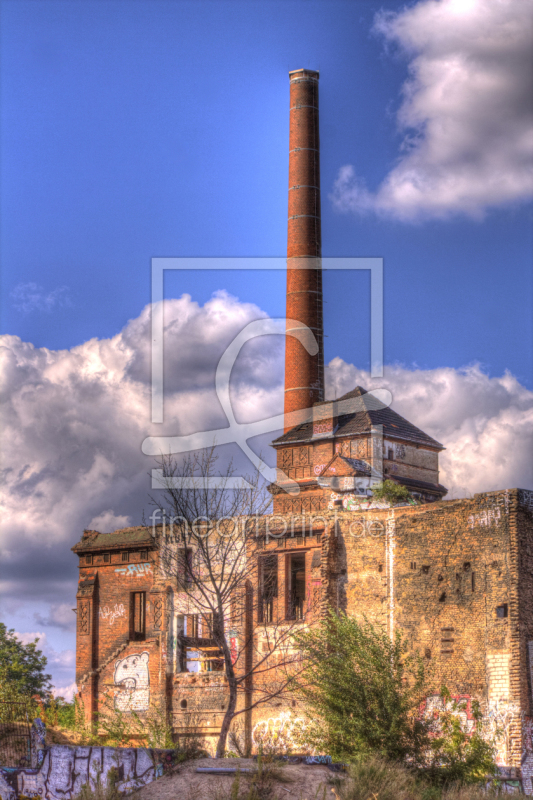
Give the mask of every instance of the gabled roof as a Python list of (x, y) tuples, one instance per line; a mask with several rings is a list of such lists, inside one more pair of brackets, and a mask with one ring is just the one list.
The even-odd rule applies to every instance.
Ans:
[[(360, 386), (356, 386), (354, 390), (333, 402), (341, 406), (333, 438), (341, 438), (346, 436), (362, 434), (370, 434), (372, 427), (383, 424), (383, 436), (400, 439), (442, 450), (444, 446), (400, 415), (382, 403), (373, 395)], [(289, 444), (295, 442), (310, 441), (320, 438), (313, 435), (313, 422), (311, 418), (296, 426), (272, 442), (273, 445)], [(342, 405), (350, 406), (349, 400), (354, 401), (355, 411), (342, 414)], [(326, 405), (333, 401), (325, 401), (314, 405), (314, 407)]]
[(85, 530), (81, 541), (71, 548), (76, 553), (91, 550), (110, 550), (119, 548), (123, 549), (128, 547), (153, 546), (155, 543), (152, 537), (150, 528), (145, 526), (133, 527), (118, 530), (113, 533), (104, 534), (94, 531)]
[(368, 477), (371, 473), (370, 465), (366, 462), (362, 460), (349, 458), (336, 453), (320, 473), (318, 477), (322, 478), (327, 477), (342, 477), (360, 475)]

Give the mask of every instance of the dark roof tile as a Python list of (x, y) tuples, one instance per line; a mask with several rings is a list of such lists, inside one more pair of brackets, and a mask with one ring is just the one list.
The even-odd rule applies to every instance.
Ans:
[[(344, 395), (334, 402), (338, 404), (355, 399), (355, 411), (347, 413), (342, 413), (338, 416), (336, 429), (333, 438), (341, 438), (352, 435), (370, 433), (373, 426), (382, 425), (384, 436), (396, 438), (442, 450), (444, 446), (390, 408), (381, 403), (376, 397), (358, 385), (354, 390)], [(283, 435), (273, 441), (273, 445), (289, 444), (293, 442), (311, 441), (320, 437), (313, 437), (313, 423), (311, 418), (296, 426)], [(333, 401), (324, 401), (314, 405), (321, 406)]]

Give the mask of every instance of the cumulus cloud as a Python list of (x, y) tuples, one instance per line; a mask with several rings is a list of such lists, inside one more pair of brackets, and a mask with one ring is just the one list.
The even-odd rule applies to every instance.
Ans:
[(337, 209), (362, 213), (371, 211), (403, 220), (417, 220), (423, 218), (445, 218), (458, 213), (480, 217), (487, 208), (525, 200), (533, 195), (533, 100), (532, 5), (522, 0), (421, 0), (414, 5), (397, 12), (382, 11), (376, 15), (374, 29), (388, 45), (397, 46), (409, 59), (409, 76), (403, 87), (403, 99), (397, 115), (398, 126), (403, 138), (399, 160), (374, 193), (370, 191), (354, 166), (346, 165), (340, 169), (331, 197)]
[(71, 702), (77, 692), (77, 686), (75, 682), (73, 682), (65, 686), (54, 687), (52, 691), (54, 697), (61, 697), (68, 702)]
[(501, 377), (488, 377), (477, 364), (461, 369), (441, 368), (430, 370), (408, 369), (398, 365), (385, 368), (386, 379), (371, 379), (367, 373), (337, 358), (331, 362), (327, 372), (330, 394), (339, 396), (357, 384), (370, 388), (385, 387), (392, 392), (392, 408), (439, 441), (447, 448), (439, 458), (440, 480), (449, 490), (448, 498), (469, 496), (476, 492), (513, 488), (533, 488), (533, 394), (508, 373)]
[(117, 515), (110, 509), (109, 509), (94, 517), (87, 525), (89, 530), (96, 530), (102, 533), (109, 533), (132, 525), (132, 521), (130, 517), (125, 515)]
[(16, 310), (26, 314), (36, 311), (50, 312), (57, 307), (67, 307), (72, 305), (68, 287), (64, 286), (59, 287), (47, 293), (44, 288), (33, 282), (18, 284), (10, 294), (13, 306)]
[(76, 618), (73, 609), (74, 599), (69, 603), (51, 603), (49, 607), (49, 612), (47, 616), (43, 616), (40, 612), (35, 612), (34, 615), (35, 622), (39, 625), (55, 627), (67, 631), (74, 632), (76, 625)]
[[(4, 399), (0, 585), (5, 609), (34, 622), (40, 632), (20, 634), (28, 642), (39, 636), (57, 687), (68, 687), (73, 677), (73, 636), (77, 562), (70, 549), (87, 527), (105, 532), (142, 521), (143, 510), (149, 512), (150, 470), (156, 463), (141, 452), (144, 437), (185, 434), (227, 426), (214, 386), (215, 367), (225, 348), (248, 322), (266, 316), (259, 308), (220, 292), (201, 307), (187, 295), (165, 302), (165, 423), (157, 425), (150, 423), (150, 308), (146, 308), (114, 338), (89, 341), (70, 350), (53, 351), (33, 346), (9, 335), (0, 340), (0, 378)], [(338, 396), (358, 383), (370, 389), (384, 386), (393, 392), (393, 408), (448, 447), (441, 457), (441, 480), (456, 497), (491, 489), (532, 486), (531, 461), (533, 418), (533, 395), (510, 375), (491, 379), (476, 366), (461, 369), (411, 370), (400, 366), (386, 367), (386, 380), (375, 381), (352, 365), (335, 358), (328, 369), (328, 397)], [(265, 419), (283, 410), (283, 338), (264, 336), (245, 345), (232, 373), (231, 392), (237, 418), (242, 421)], [(67, 649), (54, 651), (42, 635), (56, 636), (59, 629)]]
[[(0, 338), (0, 381), (3, 391), (2, 482), (0, 544), (2, 568), (0, 578), (4, 609), (13, 612), (29, 603), (31, 617), (40, 626), (72, 631), (74, 616), (71, 610), (76, 591), (77, 563), (70, 550), (86, 527), (106, 532), (142, 521), (143, 511), (149, 511), (150, 470), (156, 463), (141, 453), (144, 437), (183, 434), (226, 427), (227, 422), (214, 389), (215, 368), (225, 348), (248, 322), (266, 316), (257, 306), (240, 302), (221, 291), (201, 307), (187, 296), (165, 302), (165, 424), (150, 424), (151, 403), (150, 366), (151, 319), (149, 306), (113, 338), (89, 341), (70, 350), (56, 351), (35, 347), (11, 335)], [(232, 398), (238, 420), (252, 420), (268, 417), (282, 408), (283, 337), (261, 337), (244, 345), (231, 376)]]

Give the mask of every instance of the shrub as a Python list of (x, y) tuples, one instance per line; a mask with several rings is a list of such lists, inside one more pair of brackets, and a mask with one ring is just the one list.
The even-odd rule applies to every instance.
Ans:
[(402, 485), (394, 483), (392, 480), (386, 479), (380, 483), (376, 483), (371, 487), (373, 499), (378, 501), (383, 500), (387, 502), (391, 505), (398, 503), (407, 502), (412, 499), (410, 493), (406, 487)]
[(461, 718), (464, 704), (453, 699), (445, 686), (440, 689), (440, 705), (429, 718), (420, 715), (421, 701), (433, 692), (429, 688), (423, 660), (415, 653), (409, 653), (408, 644), (398, 631), (392, 641), (384, 629), (372, 626), (368, 621), (361, 623), (343, 613), (337, 615), (332, 613), (314, 628), (298, 634), (295, 638), (303, 654), (305, 666), (297, 688), (308, 706), (312, 721), (305, 731), (305, 738), (317, 750), (341, 761), (353, 761), (364, 755), (377, 755), (391, 762), (403, 762), (427, 775), (434, 784), (447, 785), (453, 783), (470, 784), (483, 781), (496, 772), (494, 743), (482, 737), (482, 716), (478, 704), (472, 703), (474, 729), (468, 732), (463, 729)]
[(320, 752), (328, 754), (338, 760), (349, 760), (363, 753), (377, 753), (393, 761), (410, 758), (419, 763), (429, 743), (427, 725), (418, 718), (417, 710), (426, 690), (423, 661), (419, 656), (409, 654), (407, 645), (398, 632), (392, 642), (385, 631), (366, 622), (362, 624), (342, 613), (338, 615), (332, 613), (315, 628), (302, 632), (295, 637), (307, 665), (299, 679), (298, 689), (309, 709), (313, 722), (305, 729), (306, 740)]

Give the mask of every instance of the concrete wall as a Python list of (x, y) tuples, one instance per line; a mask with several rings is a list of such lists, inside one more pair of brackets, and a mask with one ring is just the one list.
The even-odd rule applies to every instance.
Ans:
[(111, 770), (115, 770), (118, 777), (117, 788), (122, 792), (127, 793), (141, 787), (162, 776), (174, 763), (175, 756), (174, 751), (132, 748), (84, 747), (78, 746), (57, 745), (44, 749), (44, 760), (38, 769), (16, 769), (0, 768), (0, 800), (15, 800), (19, 795), (28, 798), (39, 798), (39, 800), (73, 800), (79, 792), (84, 784), (89, 784), (93, 790), (100, 775), (101, 784), (107, 784), (107, 779)]

